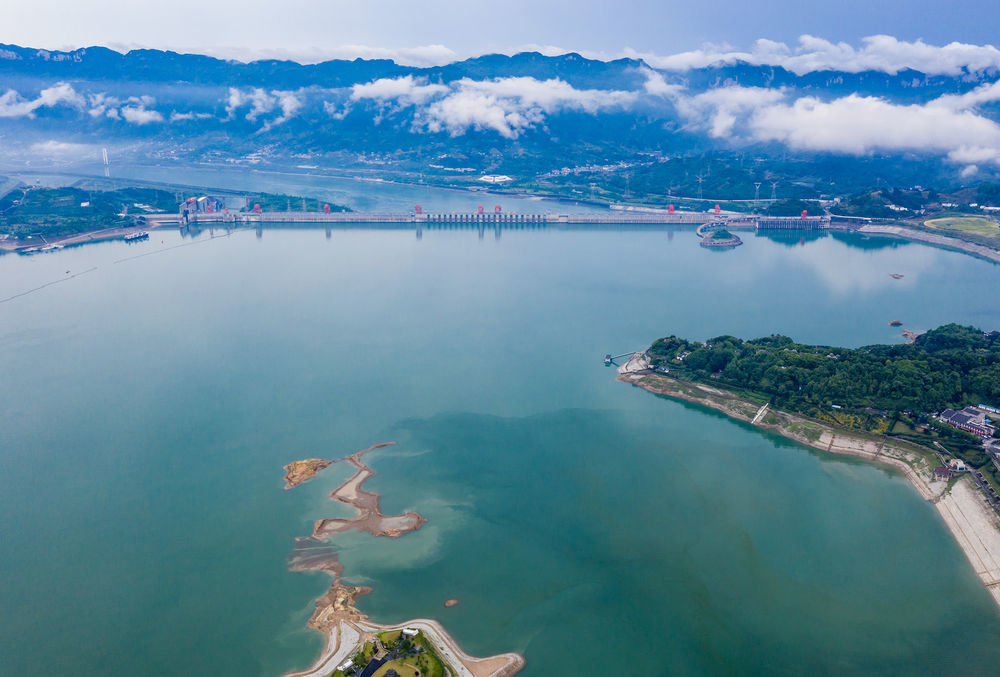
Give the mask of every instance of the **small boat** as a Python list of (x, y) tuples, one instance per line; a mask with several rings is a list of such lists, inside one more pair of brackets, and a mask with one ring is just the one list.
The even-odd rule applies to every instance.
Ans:
[(148, 239), (149, 235), (148, 232), (141, 231), (139, 232), (131, 233), (125, 236), (124, 239), (127, 242), (133, 242)]
[(903, 324), (901, 321), (897, 320), (890, 320), (888, 324), (893, 327), (897, 327), (902, 325)]
[(610, 353), (605, 355), (604, 361), (605, 365), (610, 365), (612, 361), (612, 357)]
[(897, 279), (901, 279), (905, 276), (903, 274), (893, 273), (889, 275), (894, 279), (899, 280)]

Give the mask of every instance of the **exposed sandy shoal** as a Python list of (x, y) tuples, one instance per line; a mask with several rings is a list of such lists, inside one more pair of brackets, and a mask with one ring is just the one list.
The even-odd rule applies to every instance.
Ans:
[(312, 478), (320, 471), (331, 465), (335, 461), (320, 459), (304, 459), (306, 460), (294, 461), (284, 466), (286, 483), (284, 488), (287, 490), (295, 487)]
[(789, 413), (756, 405), (720, 389), (645, 371), (640, 367), (644, 363), (640, 357), (634, 357), (619, 370), (618, 380), (637, 386), (654, 393), (706, 406), (722, 412), (731, 417), (780, 434), (803, 444), (832, 453), (848, 455), (896, 468), (925, 500), (932, 501), (977, 574), (995, 600), (1000, 606), (1000, 518), (973, 484), (970, 477), (961, 477), (949, 490), (948, 482), (934, 478), (933, 466), (937, 464), (936, 458), (905, 442), (886, 438), (868, 437)]
[(391, 442), (374, 445), (337, 461), (310, 459), (293, 462), (285, 466), (286, 489), (295, 487), (336, 462), (347, 462), (358, 470), (330, 494), (330, 498), (352, 506), (357, 514), (353, 518), (323, 519), (316, 521), (312, 536), (297, 539), (294, 550), (289, 557), (289, 569), (295, 571), (325, 571), (334, 578), (328, 593), (317, 600), (309, 626), (327, 633), (345, 620), (360, 620), (366, 618), (354, 605), (358, 598), (370, 592), (370, 588), (344, 585), (342, 581), (343, 568), (335, 552), (326, 541), (333, 535), (353, 529), (381, 537), (395, 538), (420, 528), (426, 520), (416, 512), (395, 516), (384, 516), (379, 509), (380, 495), (361, 489), (363, 482), (375, 475), (375, 471), (363, 463), (362, 457), (371, 450), (395, 444)]

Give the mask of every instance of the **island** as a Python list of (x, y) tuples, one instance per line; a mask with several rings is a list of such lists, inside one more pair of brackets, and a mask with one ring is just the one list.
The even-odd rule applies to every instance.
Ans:
[(699, 243), (701, 247), (730, 248), (738, 246), (742, 244), (742, 240), (724, 227), (705, 232), (703, 237)]
[[(515, 653), (506, 653), (486, 658), (475, 658), (463, 652), (455, 641), (439, 623), (430, 619), (415, 619), (403, 624), (390, 626), (374, 623), (356, 607), (356, 599), (371, 592), (370, 587), (345, 585), (342, 580), (343, 567), (329, 541), (335, 535), (352, 529), (379, 537), (396, 538), (419, 529), (427, 519), (412, 511), (396, 516), (386, 516), (380, 512), (380, 495), (363, 489), (362, 484), (376, 474), (362, 459), (369, 451), (397, 444), (385, 441), (336, 460), (309, 458), (284, 465), (286, 490), (299, 486), (333, 464), (343, 462), (355, 467), (355, 472), (329, 494), (330, 498), (353, 507), (357, 513), (353, 518), (318, 519), (310, 536), (297, 539), (288, 563), (291, 571), (323, 571), (334, 577), (330, 589), (318, 599), (309, 626), (325, 634), (328, 640), (321, 656), (308, 670), (292, 674), (287, 677), (345, 677), (362, 674), (384, 676), (391, 670), (397, 674), (442, 677), (449, 674), (464, 677), (506, 677), (519, 671), (524, 665), (523, 657)], [(459, 600), (447, 600), (445, 607), (455, 606)]]
[(708, 406), (734, 418), (827, 452), (851, 455), (895, 468), (904, 475), (923, 498), (933, 503), (993, 598), (1000, 604), (1000, 440), (997, 436), (1000, 396), (1000, 332), (950, 324), (922, 333), (906, 344), (866, 346), (854, 349), (800, 344), (783, 335), (746, 340), (726, 335), (699, 342), (671, 336), (657, 339), (647, 350), (633, 354), (618, 370), (618, 379), (663, 396)]

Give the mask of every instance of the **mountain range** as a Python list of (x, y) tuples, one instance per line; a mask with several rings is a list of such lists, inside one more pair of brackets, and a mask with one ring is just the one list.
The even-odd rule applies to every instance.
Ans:
[[(923, 174), (951, 184), (995, 178), (1000, 156), (1000, 81), (995, 68), (965, 68), (959, 73), (929, 74), (910, 68), (893, 70), (817, 70), (794, 72), (778, 65), (728, 61), (697, 67), (658, 70), (639, 57), (600, 61), (572, 53), (550, 56), (534, 52), (486, 55), (432, 67), (404, 66), (389, 60), (335, 60), (312, 65), (268, 59), (249, 63), (149, 49), (121, 53), (101, 46), (60, 52), (0, 44), (0, 162), (14, 166), (27, 160), (69, 163), (95, 158), (104, 147), (117, 157), (139, 160), (355, 166), (432, 175), (507, 173), (517, 178), (622, 171), (631, 167), (710, 157), (778, 164), (787, 182), (835, 184), (860, 165), (900, 186)], [(689, 161), (679, 182), (691, 184), (699, 170)], [(837, 165), (836, 175), (820, 176), (823, 165)]]

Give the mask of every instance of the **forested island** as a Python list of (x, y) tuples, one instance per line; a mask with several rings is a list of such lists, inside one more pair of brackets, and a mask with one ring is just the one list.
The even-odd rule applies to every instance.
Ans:
[(968, 405), (1000, 403), (1000, 331), (985, 332), (974, 327), (949, 324), (922, 334), (911, 343), (896, 345), (872, 345), (854, 349), (800, 344), (787, 337), (777, 335), (750, 340), (723, 335), (698, 343), (673, 336), (657, 339), (647, 352), (651, 369), (679, 378), (745, 393), (754, 401), (766, 401), (776, 408), (849, 429), (893, 436), (924, 445), (938, 441), (974, 467), (994, 472), (981, 438), (935, 420), (932, 414), (948, 409), (959, 409)]

